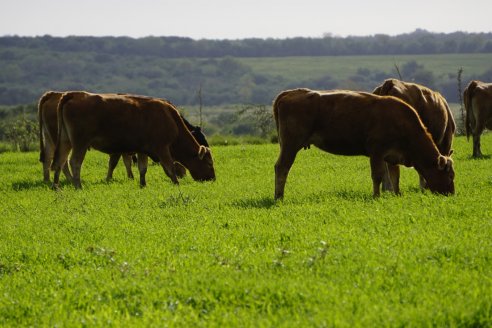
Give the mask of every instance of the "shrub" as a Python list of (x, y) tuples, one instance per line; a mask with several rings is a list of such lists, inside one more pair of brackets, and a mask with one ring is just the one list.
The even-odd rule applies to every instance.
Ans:
[(6, 140), (12, 144), (14, 150), (23, 152), (30, 151), (35, 149), (35, 144), (38, 139), (39, 135), (39, 131), (38, 124), (35, 120), (24, 118), (26, 117), (21, 117), (11, 122), (6, 124), (5, 133)]

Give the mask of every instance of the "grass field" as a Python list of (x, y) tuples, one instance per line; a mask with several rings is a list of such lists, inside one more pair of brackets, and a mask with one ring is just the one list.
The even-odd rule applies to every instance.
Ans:
[(437, 77), (450, 74), (456, 75), (459, 68), (463, 68), (465, 77), (471, 75), (482, 74), (488, 69), (492, 68), (491, 60), (492, 54), (444, 54), (442, 55), (401, 55), (393, 56), (389, 55), (369, 56), (335, 56), (313, 57), (251, 58), (240, 58), (242, 62), (252, 67), (254, 71), (272, 75), (282, 76), (288, 79), (318, 78), (329, 74), (340, 80), (346, 79), (355, 74), (359, 68), (387, 72), (391, 72), (397, 76), (394, 65), (397, 64), (400, 68), (404, 63), (415, 61), (432, 71)]
[[(113, 183), (104, 182), (108, 156), (92, 151), (88, 153), (82, 169), (83, 190), (77, 191), (65, 183), (61, 191), (55, 192), (42, 182), (41, 165), (37, 153), (5, 153), (0, 155), (1, 184), (0, 189), (0, 326), (11, 327), (27, 326), (90, 327), (172, 326), (263, 327), (312, 326), (316, 327), (447, 326), (483, 327), (492, 325), (492, 159), (470, 160), (472, 144), (462, 137), (455, 139), (456, 196), (446, 197), (421, 192), (417, 187), (417, 175), (413, 169), (402, 169), (402, 197), (383, 194), (380, 199), (373, 200), (368, 158), (334, 156), (315, 149), (300, 152), (289, 175), (284, 202), (273, 203), (274, 167), (279, 145), (243, 145), (213, 148), (216, 164), (217, 182), (197, 183), (186, 177), (179, 187), (174, 187), (158, 165), (148, 168), (148, 188), (140, 189), (137, 181), (127, 181), (122, 163), (117, 167)], [(487, 134), (482, 141), (484, 154), (492, 154), (492, 134)]]

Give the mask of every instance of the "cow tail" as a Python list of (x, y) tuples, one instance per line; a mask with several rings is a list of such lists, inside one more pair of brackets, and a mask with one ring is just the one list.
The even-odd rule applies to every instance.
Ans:
[(43, 128), (42, 109), (44, 104), (48, 98), (52, 96), (53, 92), (45, 92), (47, 93), (43, 94), (38, 103), (38, 111), (39, 131), (40, 151), (40, 155), (39, 160), (40, 162), (44, 162), (45, 158), (45, 150), (43, 134)]
[[(281, 93), (275, 98), (273, 105), (273, 114), (276, 126), (277, 134), (279, 137), (280, 139), (279, 132), (279, 122), (278, 115), (279, 105), (281, 98), (283, 98), (285, 94), (286, 94), (290, 91), (285, 91)], [(280, 143), (280, 140), (279, 141)]]
[(464, 105), (466, 113), (465, 120), (465, 128), (467, 139), (468, 140), (471, 133), (471, 115), (473, 115), (472, 102), (473, 94), (477, 85), (477, 81), (471, 81), (467, 87), (464, 92)]
[(62, 135), (65, 134), (66, 136), (66, 130), (64, 125), (63, 110), (66, 103), (73, 98), (74, 94), (69, 92), (63, 94), (59, 101), (57, 108), (57, 124), (58, 128), (57, 135), (57, 140), (55, 148), (54, 156), (51, 167), (52, 170), (55, 170), (56, 163), (58, 162), (60, 148), (60, 144), (62, 140)]

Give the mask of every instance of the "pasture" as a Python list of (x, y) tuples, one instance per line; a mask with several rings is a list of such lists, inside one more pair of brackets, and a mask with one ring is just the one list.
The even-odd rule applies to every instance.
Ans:
[(305, 56), (293, 57), (282, 57), (240, 58), (239, 60), (243, 63), (250, 66), (256, 72), (265, 72), (271, 75), (278, 76), (282, 76), (288, 79), (301, 77), (320, 78), (328, 74), (332, 75), (341, 80), (346, 80), (355, 74), (361, 68), (370, 70), (386, 72), (391, 72), (393, 77), (397, 77), (394, 65), (402, 66), (405, 62), (415, 61), (429, 69), (437, 76), (442, 77), (452, 74), (455, 81), (458, 68), (463, 68), (465, 76), (481, 74), (486, 70), (490, 68), (490, 54), (440, 54), (438, 55), (386, 55), (364, 56), (331, 56), (309, 57)]
[[(460, 136), (454, 143), (456, 196), (442, 197), (418, 190), (417, 173), (412, 169), (402, 169), (401, 197), (386, 194), (373, 200), (368, 158), (334, 156), (315, 149), (300, 151), (290, 173), (283, 202), (273, 203), (274, 179), (273, 167), (278, 155), (279, 145), (242, 145), (212, 148), (216, 164), (217, 182), (197, 183), (188, 176), (175, 188), (158, 165), (149, 166), (146, 188), (140, 189), (137, 180), (127, 180), (122, 163), (115, 170), (114, 181), (105, 183), (108, 156), (94, 151), (88, 153), (81, 172), (83, 190), (78, 191), (66, 182), (58, 193), (43, 183), (38, 153), (4, 153), (0, 155), (1, 182), (0, 187), (0, 326), (160, 326), (244, 326), (249, 327), (324, 326), (492, 326), (492, 158), (471, 160), (471, 142)], [(492, 154), (492, 134), (485, 134), (482, 142), (484, 154)]]

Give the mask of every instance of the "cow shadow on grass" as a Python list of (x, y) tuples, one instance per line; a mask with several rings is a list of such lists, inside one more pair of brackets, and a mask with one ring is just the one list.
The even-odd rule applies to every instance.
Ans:
[(258, 197), (254, 198), (237, 200), (232, 202), (232, 206), (246, 209), (253, 208), (259, 208), (268, 209), (273, 207), (276, 206), (277, 202), (271, 197), (265, 196), (261, 196), (263, 197)]
[(470, 160), (487, 160), (492, 158), (492, 155), (483, 155), (479, 157), (474, 157), (471, 155), (469, 155), (468, 158)]
[(309, 195), (304, 198), (303, 203), (309, 202), (310, 203), (320, 203), (333, 201), (334, 199), (351, 201), (364, 202), (370, 202), (374, 201), (374, 199), (371, 192), (367, 191), (351, 190), (327, 190), (325, 191), (315, 192)]
[[(15, 191), (19, 191), (35, 189), (51, 189), (52, 185), (52, 182), (36, 181), (28, 180), (30, 181), (17, 181), (12, 183), (12, 189)], [(72, 185), (71, 184), (70, 182), (60, 182), (60, 186)]]

